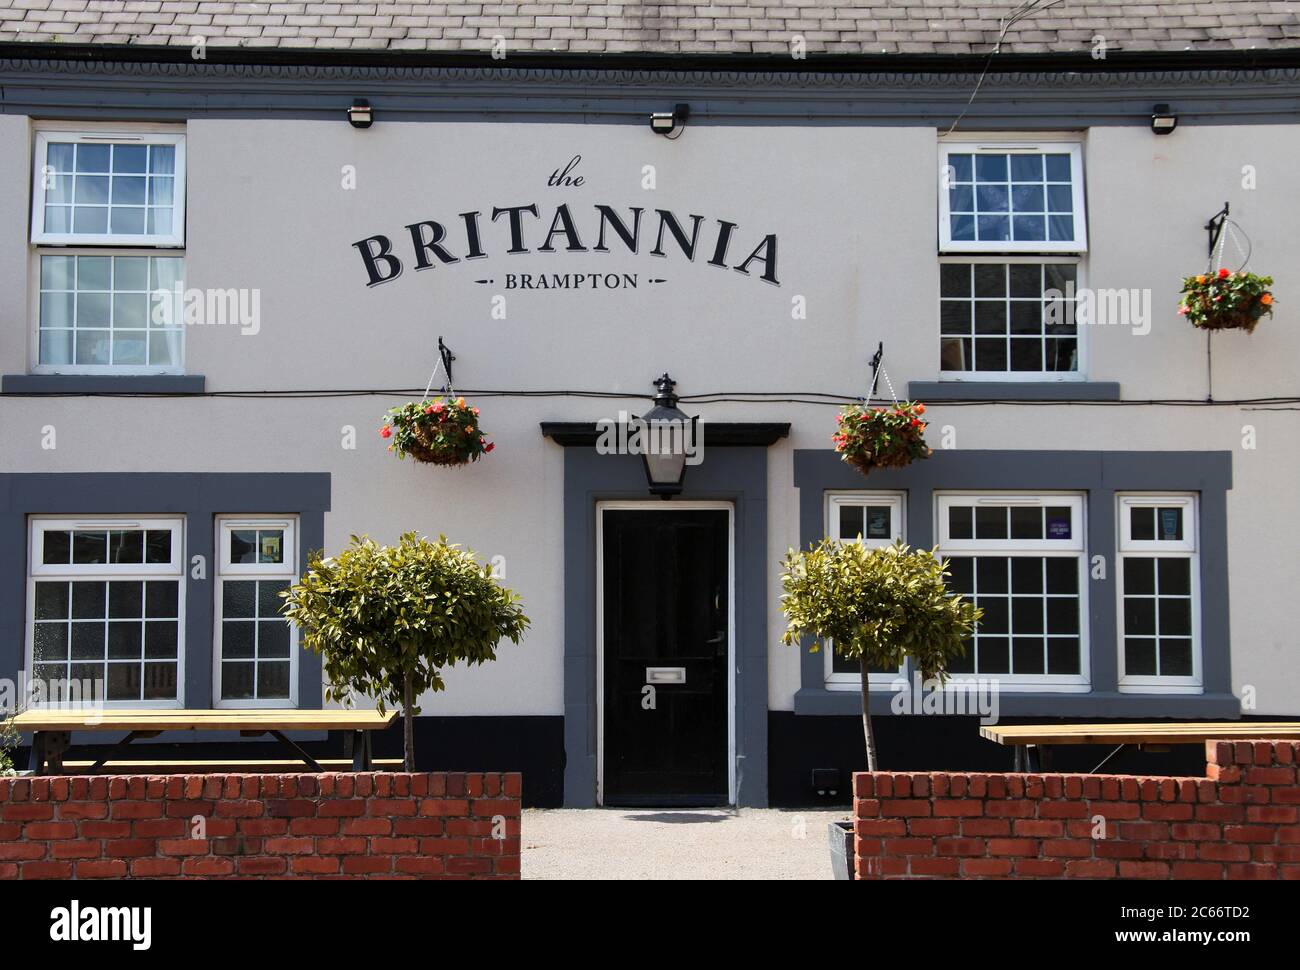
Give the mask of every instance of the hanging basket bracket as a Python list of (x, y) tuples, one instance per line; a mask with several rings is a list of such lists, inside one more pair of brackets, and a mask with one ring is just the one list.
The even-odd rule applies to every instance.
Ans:
[(1220, 237), (1224, 229), (1230, 210), (1229, 202), (1225, 201), (1222, 210), (1211, 217), (1203, 227), (1209, 236), (1207, 257), (1212, 259)]
[(441, 336), (438, 337), (438, 351), (443, 369), (447, 382), (444, 392), (448, 391), (453, 386), (452, 363), (457, 359), (448, 346), (446, 346)]

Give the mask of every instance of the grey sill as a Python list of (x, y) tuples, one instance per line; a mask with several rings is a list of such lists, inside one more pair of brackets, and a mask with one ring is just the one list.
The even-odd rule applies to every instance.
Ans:
[[(1183, 717), (1233, 719), (1241, 716), (1240, 700), (1232, 694), (1218, 693), (1192, 694), (1142, 694), (1110, 692), (1064, 693), (1003, 691), (998, 698), (998, 717), (1120, 717), (1132, 719), (1163, 717)], [(829, 690), (823, 689), (800, 689), (794, 697), (794, 714), (799, 715), (830, 716), (861, 715), (861, 696), (858, 690)], [(890, 715), (894, 693), (887, 689), (872, 689), (870, 701), (872, 715)]]
[(951, 380), (947, 381), (911, 381), (908, 386), (908, 398), (915, 401), (930, 402), (962, 400), (1069, 401), (1120, 401), (1120, 386), (1118, 382), (1070, 381), (1034, 382), (988, 382)]
[(138, 376), (98, 375), (80, 375), (8, 374), (0, 378), (0, 393), (20, 395), (135, 394), (202, 394), (205, 390), (205, 377), (201, 375), (142, 375)]

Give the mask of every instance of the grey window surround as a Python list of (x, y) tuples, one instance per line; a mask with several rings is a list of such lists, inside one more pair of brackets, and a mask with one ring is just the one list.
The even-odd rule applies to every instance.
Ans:
[(206, 378), (202, 375), (83, 375), (8, 374), (0, 377), (0, 394), (9, 395), (145, 394), (201, 394), (205, 392)]
[(1119, 382), (1027, 380), (1023, 382), (1003, 381), (990, 382), (959, 380), (942, 380), (938, 381), (910, 381), (908, 387), (909, 400), (928, 402), (957, 401), (1116, 401), (1121, 400), (1121, 391)]
[[(24, 667), (28, 560), (29, 515), (185, 515), (185, 669), (181, 695), (185, 708), (213, 708), (214, 581), (216, 576), (215, 517), (222, 514), (298, 515), (298, 572), (305, 571), (308, 551), (324, 547), (324, 513), (330, 509), (331, 474), (327, 473), (272, 473), (0, 473), (0, 601), (11, 607), (0, 612), (0, 676), (10, 676)], [(321, 657), (299, 647), (298, 695), (300, 709), (320, 709), (323, 705)], [(191, 557), (198, 555), (205, 556), (206, 579), (191, 578)], [(103, 743), (104, 735), (89, 738)]]
[[(1091, 579), (1088, 592), (1090, 692), (1084, 693), (1008, 690), (998, 695), (1001, 716), (1146, 717), (1237, 718), (1241, 713), (1239, 700), (1232, 694), (1230, 662), (1226, 492), (1232, 485), (1231, 452), (1184, 452), (937, 450), (932, 457), (900, 469), (876, 470), (866, 479), (830, 450), (794, 450), (795, 485), (800, 489), (800, 544), (805, 548), (823, 537), (826, 491), (894, 490), (907, 492), (906, 541), (914, 547), (929, 548), (935, 544), (933, 492), (948, 489), (1003, 491), (1072, 490), (1086, 492), (1087, 557), (1106, 557), (1106, 580)], [(1120, 692), (1118, 688), (1117, 601), (1114, 582), (1117, 546), (1116, 493), (1131, 491), (1199, 492), (1201, 613), (1202, 694)], [(853, 715), (861, 712), (860, 691), (826, 689), (823, 655), (802, 650), (800, 686), (793, 700), (797, 715)], [(892, 691), (872, 689), (872, 713), (889, 714)]]
[[(734, 673), (737, 805), (763, 808), (767, 803), (767, 718), (768, 714), (767, 641), (768, 574), (767, 549), (767, 448), (760, 446), (730, 446), (709, 451), (705, 461), (687, 470), (682, 500), (722, 500), (734, 503), (734, 590), (736, 665)], [(634, 455), (602, 455), (590, 447), (575, 445), (564, 448), (564, 683), (565, 743), (564, 806), (587, 807), (596, 805), (597, 762), (596, 750), (596, 506), (601, 500), (650, 500), (641, 458)]]

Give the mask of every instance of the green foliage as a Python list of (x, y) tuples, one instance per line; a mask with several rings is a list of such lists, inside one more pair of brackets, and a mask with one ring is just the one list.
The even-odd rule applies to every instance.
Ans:
[(15, 771), (11, 753), (20, 745), (20, 736), (11, 718), (0, 721), (0, 777), (13, 775)]
[(388, 447), (401, 459), (409, 455), (418, 461), (446, 465), (462, 465), (477, 460), (494, 449), (494, 444), (487, 441), (478, 423), (479, 408), (467, 406), (462, 397), (449, 402), (445, 397), (430, 401), (410, 402), (390, 409), (385, 416), (385, 423), (379, 430), (380, 437), (391, 440)]
[(845, 406), (837, 417), (838, 428), (832, 439), (843, 461), (852, 464), (865, 474), (875, 467), (904, 466), (915, 460), (928, 458), (932, 452), (925, 442), (924, 433), (927, 423), (921, 419), (926, 409), (922, 403), (904, 402), (891, 408), (860, 405)]
[(965, 642), (971, 637), (982, 612), (960, 595), (950, 595), (944, 580), (948, 564), (927, 550), (912, 550), (901, 542), (872, 550), (860, 542), (839, 542), (826, 538), (806, 552), (789, 551), (782, 562), (782, 609), (789, 623), (781, 640), (790, 646), (811, 635), (815, 653), (827, 639), (842, 657), (894, 669), (910, 656), (924, 678), (946, 678), (950, 659), (965, 655)]
[(1214, 274), (1203, 274), (1185, 278), (1182, 289), (1183, 297), (1178, 312), (1186, 317), (1194, 326), (1204, 329), (1243, 329), (1251, 333), (1262, 316), (1271, 316), (1274, 302), (1270, 289), (1273, 284), (1273, 278), (1246, 272), (1233, 273), (1225, 268)]
[[(376, 699), (380, 711), (401, 706), (406, 674), (412, 674), (414, 694), (444, 689), (442, 669), (458, 662), (477, 664), (496, 659), (495, 649), (503, 638), (517, 643), (530, 622), (518, 605), (519, 597), (496, 582), (490, 566), (480, 565), (471, 552), (440, 538), (436, 543), (410, 532), (402, 535), (397, 546), (383, 546), (366, 537), (353, 536), (350, 545), (336, 557), (322, 558), (319, 552), (312, 554), (306, 575), (286, 593), (285, 615), (300, 628), (303, 646), (321, 654), (328, 682), (325, 699), (343, 701), (353, 691)], [(419, 714), (418, 706), (407, 714)]]

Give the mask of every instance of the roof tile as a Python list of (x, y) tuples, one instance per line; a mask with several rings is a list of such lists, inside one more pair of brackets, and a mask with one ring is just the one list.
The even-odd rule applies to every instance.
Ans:
[(902, 53), (983, 54), (1006, 28), (1000, 49), (1004, 54), (1079, 50), (1100, 35), (1116, 50), (1300, 48), (1300, 0), (1183, 0), (1157, 3), (1116, 0), (1059, 0), (1006, 26), (1016, 0), (989, 5), (988, 0), (706, 0), (683, 3), (606, 0), (602, 2), (423, 2), (419, 0), (373, 0), (369, 2), (323, 2), (299, 0), (0, 0), (0, 28), (8, 40), (89, 44), (130, 42), (142, 46), (186, 43), (188, 34), (200, 31), (210, 45), (338, 49), (483, 50), (499, 35), (509, 37), (514, 51), (788, 53), (791, 40), (799, 35), (811, 54)]

